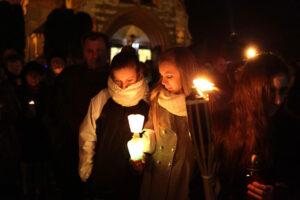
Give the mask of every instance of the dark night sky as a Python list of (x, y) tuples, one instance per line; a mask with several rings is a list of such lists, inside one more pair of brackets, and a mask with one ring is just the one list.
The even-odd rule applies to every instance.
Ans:
[(299, 1), (293, 0), (279, 0), (275, 1), (259, 0), (241, 0), (237, 1), (229, 0), (220, 1), (212, 0), (185, 0), (186, 5), (189, 16), (189, 28), (193, 38), (193, 46), (200, 46), (204, 44), (212, 47), (222, 45), (230, 41), (230, 32), (237, 32), (237, 40), (242, 44), (254, 43), (260, 47), (260, 49), (267, 51), (269, 50), (292, 57), (299, 57), (299, 37), (300, 33), (299, 28)]

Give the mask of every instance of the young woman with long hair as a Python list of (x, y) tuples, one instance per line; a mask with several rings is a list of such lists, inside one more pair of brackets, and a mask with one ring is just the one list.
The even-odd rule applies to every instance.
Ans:
[[(177, 47), (168, 50), (161, 55), (159, 59), (159, 72), (161, 76), (157, 86), (152, 90), (150, 101), (151, 102), (148, 120), (144, 127), (146, 132), (143, 138), (152, 138), (149, 148), (144, 151), (151, 155), (146, 160), (146, 165), (143, 176), (143, 182), (141, 190), (141, 199), (189, 199), (192, 195), (193, 178), (197, 178), (193, 174), (195, 170), (195, 159), (193, 155), (192, 143), (189, 133), (185, 98), (190, 94), (192, 86), (192, 82), (198, 74), (198, 70), (196, 58), (188, 48), (184, 47)], [(201, 190), (196, 191), (201, 194)]]
[[(228, 116), (222, 118), (222, 120), (214, 118), (215, 138), (217, 152), (219, 164), (219, 173), (222, 189), (220, 195), (220, 199), (241, 199), (250, 197), (254, 199), (271, 199), (274, 194), (276, 163), (278, 158), (276, 153), (277, 149), (276, 143), (277, 137), (282, 138), (284, 133), (276, 133), (276, 127), (274, 131), (274, 117), (279, 111), (284, 101), (288, 91), (293, 81), (292, 71), (290, 67), (284, 62), (282, 58), (271, 53), (264, 53), (250, 60), (243, 66), (234, 90), (231, 103), (228, 108), (231, 111)], [(260, 172), (260, 178), (255, 181), (247, 181), (247, 171), (254, 165), (258, 165)]]

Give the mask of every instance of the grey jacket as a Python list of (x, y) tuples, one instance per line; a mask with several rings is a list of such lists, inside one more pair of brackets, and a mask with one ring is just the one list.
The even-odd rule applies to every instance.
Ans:
[(191, 179), (194, 166), (194, 159), (191, 140), (189, 135), (187, 118), (173, 115), (156, 103), (152, 103), (147, 122), (144, 128), (154, 130), (155, 140), (155, 148), (153, 153), (147, 160), (144, 172), (143, 181), (141, 190), (140, 199), (146, 199), (153, 200), (151, 199), (161, 200), (168, 199), (172, 200), (179, 199), (189, 199), (189, 184)]

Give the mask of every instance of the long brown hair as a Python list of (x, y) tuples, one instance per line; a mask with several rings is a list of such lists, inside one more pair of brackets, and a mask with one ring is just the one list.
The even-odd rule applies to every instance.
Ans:
[[(181, 78), (181, 84), (183, 89), (183, 93), (187, 96), (190, 94), (193, 82), (192, 81), (199, 75), (199, 71), (198, 64), (196, 58), (193, 53), (189, 48), (185, 47), (175, 47), (168, 50), (163, 53), (162, 54), (159, 59), (158, 64), (160, 64), (163, 62), (169, 62), (175, 64), (175, 65), (179, 71)], [(153, 100), (154, 98), (159, 92), (162, 88), (162, 79), (160, 78), (158, 82), (156, 87), (153, 90), (151, 94), (150, 100)]]
[(245, 166), (250, 159), (251, 154), (258, 150), (268, 166), (273, 164), (270, 156), (270, 136), (267, 130), (269, 117), (266, 109), (268, 104), (274, 100), (272, 89), (272, 82), (274, 77), (279, 74), (283, 74), (292, 82), (291, 68), (284, 62), (282, 58), (271, 53), (264, 53), (248, 61), (242, 68), (241, 75), (235, 86), (231, 106), (232, 112), (227, 129), (221, 130), (215, 135), (217, 144), (222, 145), (225, 154), (226, 160), (230, 160), (239, 159), (240, 165)]

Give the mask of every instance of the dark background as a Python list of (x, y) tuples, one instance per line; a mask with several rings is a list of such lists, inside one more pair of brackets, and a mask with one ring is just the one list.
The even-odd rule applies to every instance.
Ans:
[[(192, 47), (196, 52), (204, 57), (209, 56), (210, 52), (215, 52), (223, 54), (229, 58), (241, 56), (242, 49), (247, 45), (254, 44), (258, 46), (261, 51), (272, 51), (292, 60), (299, 60), (299, 51), (300, 19), (299, 15), (300, 11), (300, 1), (298, 0), (227, 0), (185, 0), (186, 7), (189, 18), (189, 29), (192, 36)], [(45, 46), (45, 54), (47, 58), (54, 51), (67, 56), (77, 56), (81, 52), (73, 52), (74, 55), (66, 55), (70, 49), (74, 50), (78, 49), (70, 44), (80, 47), (79, 38), (82, 34), (82, 30), (86, 30), (91, 29), (91, 20), (83, 13), (74, 14), (71, 10), (56, 9), (49, 16), (45, 24), (44, 29), (46, 37)], [(11, 5), (3, 0), (0, 4), (0, 54), (6, 48), (11, 47), (15, 48), (22, 54), (24, 54), (25, 40), (25, 25), (21, 7), (16, 5)], [(74, 37), (65, 37), (71, 32)], [(59, 37), (60, 33), (65, 33)], [(51, 23), (56, 20), (56, 23)], [(58, 41), (57, 43), (52, 41)]]
[[(189, 29), (192, 36), (192, 45), (197, 52), (210, 52), (211, 49), (221, 52), (232, 52), (237, 48), (241, 49), (250, 44), (254, 44), (258, 46), (261, 51), (273, 51), (291, 59), (295, 59), (299, 58), (299, 24), (300, 20), (299, 15), (299, 0), (279, 0), (275, 1), (259, 0), (241, 0), (237, 1), (229, 0), (218, 1), (214, 0), (185, 0), (188, 16), (189, 14)], [(237, 33), (233, 36), (231, 33)]]

